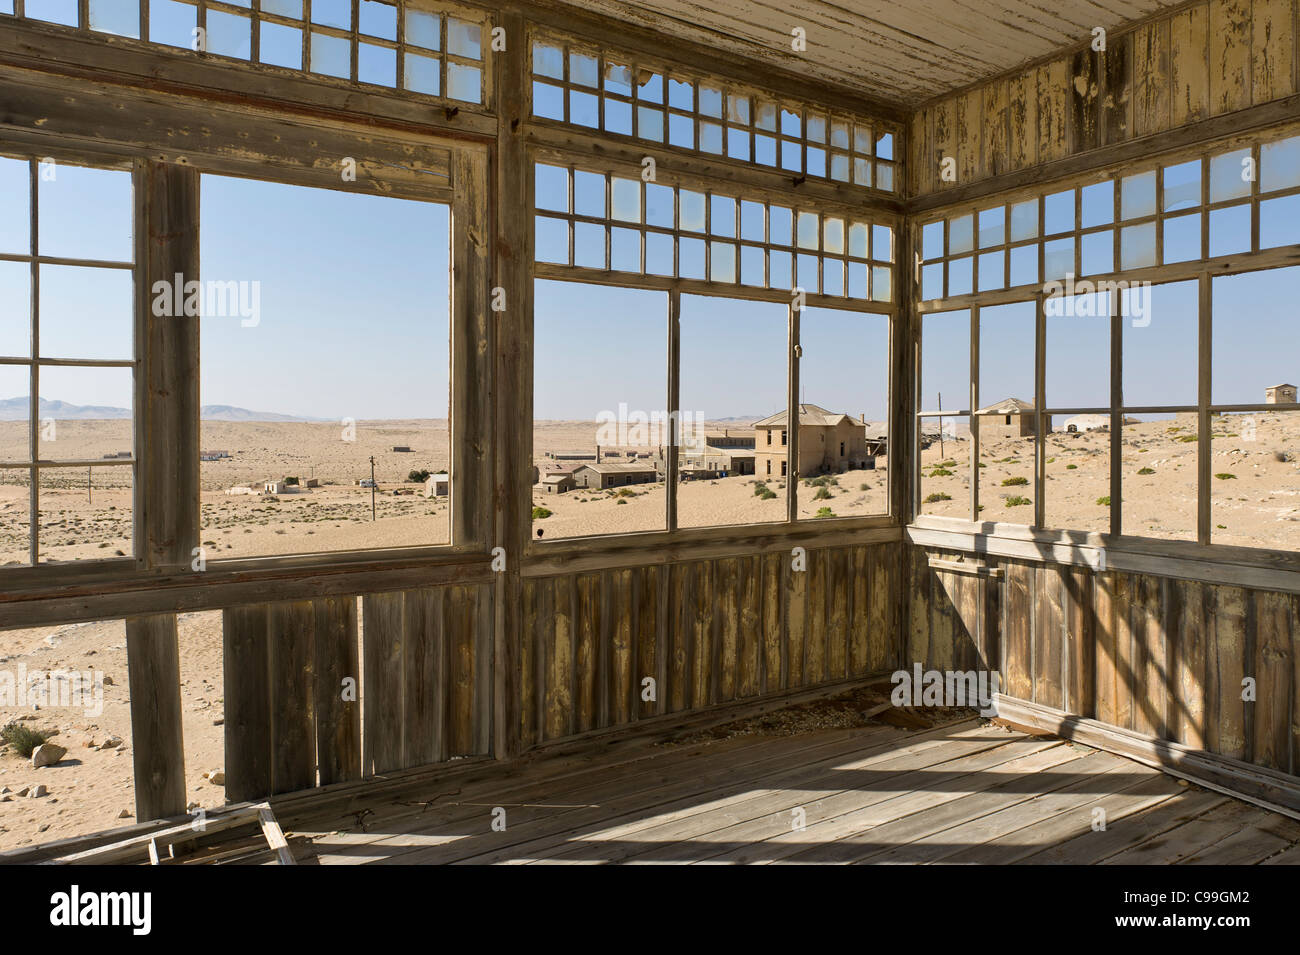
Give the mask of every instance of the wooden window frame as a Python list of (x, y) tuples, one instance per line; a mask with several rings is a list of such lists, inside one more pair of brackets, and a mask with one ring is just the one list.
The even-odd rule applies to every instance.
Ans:
[[(916, 282), (910, 307), (917, 323), (914, 348), (911, 485), (912, 528), (928, 541), (927, 531), (1031, 541), (1044, 548), (1087, 549), (1090, 553), (1111, 547), (1122, 553), (1229, 562), (1253, 568), (1300, 570), (1300, 556), (1292, 551), (1214, 543), (1211, 523), (1212, 415), (1277, 411), (1277, 405), (1213, 403), (1211, 390), (1212, 282), (1217, 277), (1293, 267), (1300, 263), (1300, 244), (1261, 249), (1259, 233), (1260, 203), (1300, 194), (1300, 186), (1262, 192), (1261, 150), (1268, 144), (1300, 136), (1300, 123), (1292, 121), (1266, 129), (1113, 166), (1085, 175), (933, 210), (911, 221)], [(1108, 282), (1147, 283), (1153, 286), (1198, 282), (1198, 397), (1196, 403), (1141, 406), (1124, 404), (1122, 388), (1123, 360), (1120, 292), (1111, 291), (1111, 400), (1105, 407), (1047, 407), (1042, 400), (1046, 385), (1045, 297), (1044, 248), (1044, 196), (1072, 190), (1075, 197), (1075, 230), (1059, 234), (1075, 238), (1075, 268), (1079, 268), (1082, 235), (1114, 228), (1114, 263), (1120, 265), (1121, 226), (1155, 222), (1155, 265), (1083, 277), (1094, 286)], [(972, 470), (978, 461), (979, 315), (981, 307), (1031, 301), (1037, 303), (1034, 412), (1036, 416), (1034, 521), (1030, 524), (994, 524), (978, 520), (979, 482), (973, 481), (969, 518), (944, 517), (922, 513), (921, 425), (928, 418), (967, 417), (971, 423)], [(1122, 501), (1122, 422), (1126, 413), (1197, 414), (1197, 517), (1194, 538), (1173, 540), (1130, 534), (1125, 531)], [(978, 263), (974, 263), (973, 293), (947, 298), (921, 299), (920, 274), (927, 265), (945, 264), (944, 292), (947, 292), (948, 223), (969, 214), (975, 216), (975, 258), (978, 254), (978, 211), (1002, 204), (1007, 209), (1008, 247), (1010, 206), (1038, 196), (1039, 283), (978, 292)], [(1087, 413), (1110, 415), (1110, 528), (1104, 533), (1045, 526), (1045, 417)], [(921, 396), (922, 328), (927, 315), (970, 309), (971, 315), (971, 398), (967, 407), (944, 411), (925, 409)], [(1215, 157), (1248, 149), (1256, 171), (1247, 197), (1210, 202), (1210, 161)], [(1232, 207), (1250, 208), (1250, 250), (1213, 257), (1209, 255), (1209, 211)], [(1163, 226), (1166, 219), (1199, 211), (1202, 215), (1201, 258), (1175, 263), (1163, 263)], [(1163, 170), (1196, 159), (1201, 159), (1201, 201), (1195, 210), (1163, 211)], [(1123, 179), (1146, 172), (1155, 172), (1156, 214), (1129, 220), (1120, 219)], [(1081, 188), (1106, 180), (1114, 182), (1114, 221), (1108, 225), (1082, 229)], [(944, 231), (944, 255), (927, 259), (922, 256), (922, 230), (940, 222)]]

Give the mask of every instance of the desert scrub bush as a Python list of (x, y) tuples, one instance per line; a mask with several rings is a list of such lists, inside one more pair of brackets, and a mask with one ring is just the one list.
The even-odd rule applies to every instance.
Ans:
[(1143, 467), (1137, 471), (1137, 474), (1143, 476), (1150, 475), (1155, 473), (1155, 469), (1148, 467)]
[(1067, 466), (1066, 464), (1066, 469), (1073, 470), (1078, 468), (1078, 466), (1074, 464), (1068, 464)]
[(814, 500), (823, 500), (831, 498), (832, 496), (827, 486), (823, 485), (819, 487), (817, 492), (813, 497)]
[(925, 498), (924, 503), (929, 504), (952, 500), (951, 495), (941, 492), (937, 492), (929, 495)]
[(531, 513), (532, 519), (537, 520), (544, 519), (552, 516), (553, 512), (547, 508), (540, 506), (534, 506)]
[(937, 467), (928, 476), (932, 478), (937, 477), (952, 476), (953, 472), (952, 471), (942, 467)]
[(1098, 498), (1095, 503), (1099, 506), (1108, 506), (1111, 504), (1111, 500), (1110, 496), (1104, 496)]
[(765, 487), (759, 495), (759, 500), (769, 500), (777, 497), (776, 493)]
[(0, 729), (0, 741), (9, 746), (19, 755), (24, 758), (29, 758), (35, 748), (48, 740), (53, 734), (31, 729), (19, 723), (11, 723)]
[(761, 497), (764, 493), (768, 491), (768, 488), (764, 482), (757, 482), (754, 487), (754, 495)]
[(1178, 438), (1177, 440), (1182, 443), (1192, 443), (1198, 441), (1199, 439), (1197, 435), (1186, 435)]
[(1005, 506), (1009, 507), (1024, 506), (1032, 503), (1030, 499), (1022, 496), (1012, 496), (1005, 499)]
[(430, 471), (422, 469), (413, 469), (408, 474), (407, 483), (423, 483), (427, 481), (431, 475)]
[(1236, 479), (1237, 475), (1230, 473), (1224, 472), (1215, 474), (1216, 479), (1223, 480)]
[(956, 460), (947, 460), (940, 463), (939, 467), (945, 467), (947, 468), (956, 467), (958, 463)]
[(624, 498), (636, 496), (636, 492), (631, 489), (626, 487), (621, 489), (616, 493), (619, 498)]
[(819, 508), (814, 516), (816, 519), (831, 518), (836, 516), (830, 507), (823, 506)]
[(867, 483), (863, 483), (859, 485), (859, 491), (867, 491), (871, 489), (871, 485)]
[(1006, 478), (1001, 482), (1001, 486), (1005, 487), (1018, 486), (1023, 486), (1028, 485), (1029, 481), (1027, 477), (1020, 476)]

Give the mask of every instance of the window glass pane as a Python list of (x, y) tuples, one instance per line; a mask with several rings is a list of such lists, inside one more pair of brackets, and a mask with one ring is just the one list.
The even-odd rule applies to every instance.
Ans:
[(29, 162), (0, 157), (0, 253), (9, 253), (27, 255), (31, 253), (29, 196), (30, 188), (30, 166)]
[(1006, 241), (1005, 227), (1006, 207), (1000, 206), (992, 209), (984, 210), (979, 213), (979, 245), (981, 249), (1003, 245)]
[(1248, 148), (1213, 157), (1210, 161), (1210, 202), (1217, 202), (1246, 197), (1250, 194), (1250, 183), (1251, 153)]
[(1214, 463), (1211, 480), (1211, 541), (1216, 544), (1257, 547), (1295, 552), (1300, 549), (1300, 522), (1297, 518), (1295, 446), (1300, 430), (1300, 413), (1279, 408), (1261, 413), (1227, 414), (1212, 419)]
[(562, 212), (569, 212), (569, 192), (568, 169), (539, 163), (535, 167), (535, 202), (536, 208)]
[(1150, 216), (1155, 214), (1155, 197), (1156, 175), (1154, 171), (1148, 172), (1126, 177), (1122, 181), (1121, 208), (1122, 218), (1126, 220)]
[(139, 0), (89, 0), (89, 22), (91, 30), (139, 39)]
[[(538, 42), (533, 45), (533, 73), (559, 80), (564, 80), (564, 62), (562, 49), (556, 45)], [(421, 33), (422, 41), (419, 45), (426, 46), (431, 42), (436, 42), (437, 33), (435, 24), (433, 29)], [(410, 21), (413, 12), (408, 12), (407, 41), (411, 42)], [(436, 45), (429, 48), (437, 49)]]
[(125, 360), (134, 359), (134, 273), (120, 269), (103, 269), (43, 264), (40, 268), (40, 351), (43, 358)]
[[(27, 262), (0, 261), (0, 356), (30, 358), (30, 346), (31, 310), (30, 303), (31, 269)], [(14, 397), (15, 394), (0, 393), (0, 401)], [(0, 461), (13, 460), (0, 457)]]
[(1163, 250), (1165, 263), (1172, 263), (1197, 260), (1201, 258), (1203, 226), (1203, 214), (1198, 212), (1190, 215), (1172, 217), (1165, 220), (1163, 228)]
[[(1078, 295), (1047, 296), (1044, 303), (1046, 335), (1046, 405), (1047, 409), (1108, 408), (1111, 403), (1110, 297), (1106, 292)], [(1057, 427), (1067, 427), (1063, 422), (1057, 421)]]
[[(131, 174), (127, 171), (94, 169), (61, 164), (43, 166), (39, 184), (40, 221), (39, 225), (41, 254), (49, 256), (123, 262), (133, 261), (133, 192)], [(86, 228), (87, 221), (97, 223), (95, 228)]]
[(1082, 275), (1108, 274), (1114, 271), (1114, 234), (1112, 229), (1101, 232), (1085, 234), (1081, 239)]
[(1260, 202), (1260, 248), (1264, 249), (1287, 245), (1300, 244), (1300, 196), (1294, 195)]
[(1123, 318), (1123, 393), (1125, 408), (1197, 404), (1197, 376), (1192, 373), (1198, 366), (1198, 287), (1195, 281), (1153, 286), (1141, 285), (1121, 291), (1121, 306)]
[(447, 64), (447, 97), (467, 102), (477, 103), (481, 102), (481, 72), (480, 68), (452, 62)]
[(1011, 208), (1011, 241), (1016, 242), (1036, 237), (1038, 233), (1038, 203), (1036, 199), (1014, 204)]
[(964, 416), (924, 417), (920, 422), (921, 446), (920, 512), (924, 514), (969, 519), (971, 514), (970, 465), (971, 453), (969, 417)]
[(262, 63), (297, 70), (302, 69), (302, 30), (270, 22), (262, 22), (260, 26), (259, 51), (259, 58)]
[(1044, 210), (1045, 234), (1050, 235), (1073, 231), (1075, 227), (1075, 195), (1073, 189), (1044, 197)]
[(1209, 215), (1209, 253), (1211, 257), (1247, 252), (1251, 251), (1251, 213), (1249, 205), (1239, 205), (1211, 211)]
[[(201, 182), (201, 274), (203, 278), (200, 499), (209, 559), (441, 544), (449, 541), (450, 215), (446, 205), (207, 175)], [(359, 331), (356, 316), (379, 313), (385, 318)], [(312, 228), (295, 230), (292, 243), (284, 239), (289, 224), (306, 222)]]
[(1126, 227), (1121, 230), (1121, 268), (1125, 270), (1142, 268), (1157, 265), (1155, 223), (1147, 223), (1142, 225)]
[(800, 320), (800, 382), (805, 384), (800, 415), (798, 515), (800, 519), (862, 516), (888, 513), (886, 452), (888, 447), (888, 319), (884, 316), (820, 308), (803, 309)]
[(1215, 277), (1212, 281), (1213, 299), (1212, 404), (1294, 403), (1294, 386), (1300, 383), (1300, 336), (1295, 333), (1294, 304), (1300, 292), (1300, 266)]
[(1081, 191), (1081, 209), (1082, 227), (1087, 228), (1110, 224), (1114, 219), (1114, 182), (1110, 180), (1083, 187)]
[(1198, 424), (1194, 413), (1126, 415), (1122, 431), (1121, 488), (1123, 503), (1123, 534), (1166, 540), (1196, 541), (1198, 504), (1197, 451)]
[(1106, 534), (1110, 532), (1111, 477), (1110, 472), (1110, 417), (1102, 414), (1082, 414), (1053, 418), (1053, 429), (1045, 440), (1044, 523), (1046, 528)]
[(1201, 160), (1197, 159), (1189, 162), (1167, 167), (1163, 171), (1163, 194), (1162, 209), (1166, 212), (1195, 208), (1201, 204)]
[(1262, 192), (1267, 192), (1300, 186), (1300, 136), (1264, 144), (1260, 152), (1260, 187)]
[(949, 220), (948, 227), (948, 254), (953, 255), (973, 251), (973, 218), (970, 214)]
[[(40, 415), (38, 430), (38, 455), (42, 460), (61, 461), (97, 461), (120, 457), (130, 459), (134, 446), (132, 420), (134, 389), (132, 368), (43, 366), (40, 370)], [(87, 473), (81, 468), (78, 479), (84, 496)], [(68, 478), (73, 473), (54, 468)], [(118, 466), (104, 469), (116, 471)]]
[[(710, 297), (683, 295), (681, 305), (681, 381), (682, 445), (679, 450), (678, 523), (681, 527), (749, 524), (787, 519), (782, 464), (786, 462), (785, 423), (788, 340), (788, 308), (783, 305)], [(725, 351), (737, 359), (720, 364), (715, 357)]]
[(970, 395), (970, 314), (968, 310), (927, 314), (921, 320), (923, 330), (920, 411), (964, 410), (968, 407)]

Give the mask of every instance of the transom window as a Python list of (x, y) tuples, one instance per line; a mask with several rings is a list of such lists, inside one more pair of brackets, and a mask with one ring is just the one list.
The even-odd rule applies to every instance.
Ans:
[(93, 0), (0, 0), (0, 14), (25, 16), (30, 19), (288, 69), (475, 104), (487, 103), (484, 47), (488, 42), (485, 14), (424, 0), (95, 0)]
[(896, 134), (892, 126), (672, 70), (628, 56), (584, 48), (560, 39), (537, 37), (532, 44), (532, 115), (658, 144), (884, 192), (896, 192)]

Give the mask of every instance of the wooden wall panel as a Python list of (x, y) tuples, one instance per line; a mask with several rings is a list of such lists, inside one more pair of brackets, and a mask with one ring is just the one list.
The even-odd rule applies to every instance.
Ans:
[(1097, 149), (1153, 135), (1251, 107), (1276, 102), (1296, 94), (1300, 54), (1295, 35), (1296, 0), (1207, 0), (1176, 8), (1125, 30), (1110, 32), (1104, 52), (1083, 45), (1023, 71), (1006, 74), (925, 103), (914, 116), (911, 135), (923, 139), (937, 173), (938, 157), (949, 156), (957, 160), (957, 181), (945, 182), (925, 167), (927, 152), (918, 152), (911, 184), (916, 197), (1018, 172)]
[[(533, 667), (518, 681), (529, 696), (522, 700), (521, 712), (539, 714), (520, 722), (525, 748), (671, 713), (686, 712), (891, 672), (900, 665), (903, 613), (897, 568), (905, 553), (901, 544), (809, 549), (806, 570), (794, 571), (791, 555), (782, 551), (648, 566), (597, 573), (525, 579), (522, 605), (527, 621), (521, 658)], [(642, 680), (655, 678), (656, 700), (642, 700)]]
[[(980, 665), (969, 649), (1002, 644), (1004, 692), (1009, 696), (1140, 733), (1293, 774), (1300, 772), (1300, 724), (1298, 720), (1300, 595), (1248, 590), (1205, 582), (1131, 573), (1095, 573), (1085, 568), (1005, 559), (989, 563), (1000, 576), (992, 579), (950, 569), (962, 555), (911, 547), (910, 613), (925, 623), (924, 632), (908, 627), (910, 643), (903, 656), (933, 669), (971, 670)], [(1254, 699), (1243, 699), (1243, 680), (1254, 680)], [(973, 593), (985, 581), (997, 596)], [(988, 559), (966, 554), (973, 564)]]

